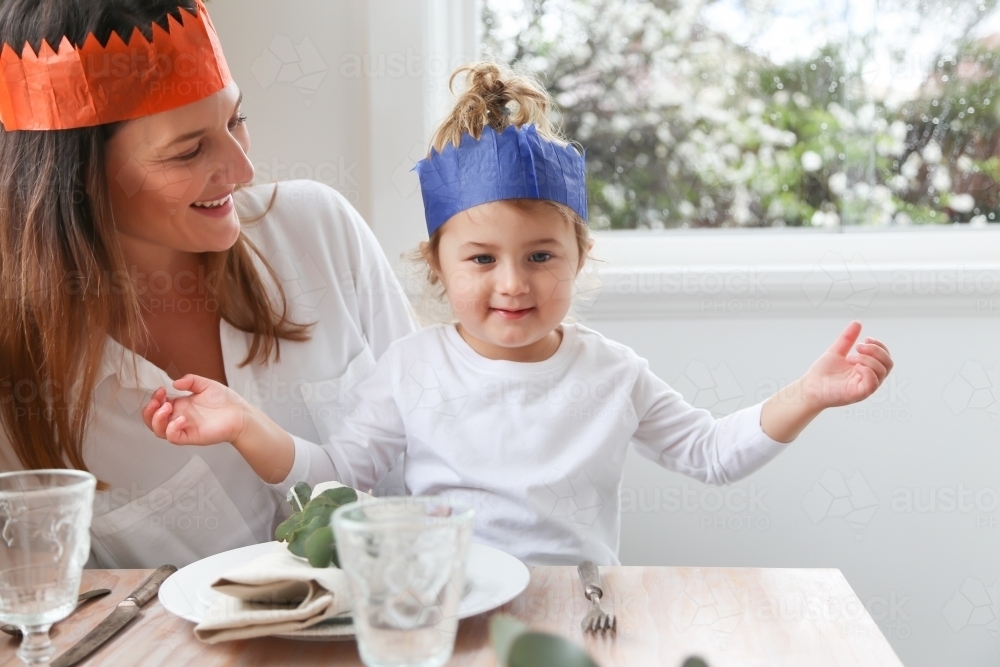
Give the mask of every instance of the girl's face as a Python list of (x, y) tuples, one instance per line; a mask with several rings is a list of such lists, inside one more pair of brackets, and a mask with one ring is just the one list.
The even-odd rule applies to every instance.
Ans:
[(249, 134), (240, 111), (241, 93), (234, 83), (216, 94), (179, 108), (124, 123), (106, 144), (106, 171), (115, 223), (124, 249), (133, 256), (162, 255), (164, 250), (188, 253), (217, 252), (230, 248), (238, 238), (240, 226), (231, 195), (237, 185), (251, 182), (255, 171), (247, 157)]
[(544, 360), (558, 348), (561, 336), (556, 330), (568, 313), (581, 260), (573, 224), (552, 208), (544, 206), (525, 208), (501, 201), (479, 205), (450, 218), (441, 231), (437, 270), (464, 339), (480, 354), (488, 358), (527, 362)]

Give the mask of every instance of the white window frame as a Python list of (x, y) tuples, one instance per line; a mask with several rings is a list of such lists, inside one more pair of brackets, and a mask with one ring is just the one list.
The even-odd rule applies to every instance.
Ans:
[[(1000, 234), (995, 229), (950, 225), (885, 229), (864, 227), (829, 230), (805, 228), (727, 229), (595, 232), (594, 266), (603, 283), (602, 295), (587, 313), (593, 318), (650, 317), (672, 314), (697, 317), (862, 314), (873, 313), (904, 316), (909, 314), (974, 315), (1000, 314)], [(370, 221), (387, 254), (401, 272), (406, 270), (399, 256), (423, 239), (423, 211), (414, 174), (400, 171), (400, 164), (411, 164), (422, 157), (433, 130), (454, 99), (447, 90), (448, 68), (425, 68), (422, 79), (405, 83), (374, 81), (370, 92), (372, 188)], [(454, 65), (474, 59), (480, 51), (479, 0), (369, 0), (368, 47), (374, 52), (412, 48), (431, 60)], [(421, 113), (420, 122), (393, 123), (395, 117)], [(767, 309), (757, 308), (749, 301), (767, 302)], [(734, 307), (742, 299), (747, 308), (742, 312)]]

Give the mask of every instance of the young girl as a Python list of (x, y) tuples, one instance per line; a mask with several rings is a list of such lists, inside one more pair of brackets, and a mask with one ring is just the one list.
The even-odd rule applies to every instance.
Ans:
[(577, 277), (590, 251), (583, 157), (548, 124), (549, 97), (536, 83), (492, 62), (467, 67), (467, 90), (436, 134), (430, 156), (418, 165), (430, 238), (419, 249), (428, 266), (431, 283), (441, 286), (457, 322), (427, 328), (391, 344), (369, 378), (356, 386), (356, 406), (322, 446), (308, 444), (281, 433), (263, 414), (224, 386), (190, 375), (175, 381), (174, 388), (192, 395), (170, 399), (159, 389), (143, 413), (152, 431), (176, 444), (232, 442), (258, 472), (269, 471), (287, 487), (300, 479), (315, 483), (332, 478), (360, 489), (371, 488), (404, 452), (406, 491), (411, 494), (442, 494), (471, 503), (476, 511), (475, 537), (533, 564), (618, 563), (620, 486), (628, 443), (654, 462), (707, 483), (726, 484), (754, 472), (777, 454), (824, 408), (857, 402), (874, 393), (893, 365), (885, 345), (871, 338), (851, 351), (862, 327), (854, 321), (800, 379), (766, 401), (720, 419), (692, 406), (649, 370), (647, 362), (632, 351), (579, 324), (565, 323)]

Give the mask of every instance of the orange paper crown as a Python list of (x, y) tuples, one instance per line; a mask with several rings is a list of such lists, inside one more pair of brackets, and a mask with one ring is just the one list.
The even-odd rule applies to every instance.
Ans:
[(102, 46), (93, 34), (88, 35), (82, 48), (75, 47), (64, 35), (56, 52), (44, 39), (37, 55), (26, 42), (20, 56), (6, 43), (0, 53), (0, 118), (6, 131), (71, 129), (133, 119), (173, 109), (204, 98), (226, 87), (232, 80), (216, 32), (202, 0), (196, 0), (196, 14), (180, 8), (181, 23), (168, 13), (168, 31), (153, 22), (151, 42), (135, 27), (127, 45), (117, 33), (112, 32), (106, 46)]

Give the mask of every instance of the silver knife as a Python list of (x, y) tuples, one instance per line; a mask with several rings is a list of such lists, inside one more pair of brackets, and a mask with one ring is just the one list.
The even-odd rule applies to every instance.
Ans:
[(172, 565), (165, 565), (158, 568), (134, 591), (124, 600), (94, 629), (63, 654), (50, 663), (51, 667), (71, 667), (86, 658), (126, 625), (138, 614), (142, 606), (157, 595), (158, 590), (163, 581), (178, 569)]

